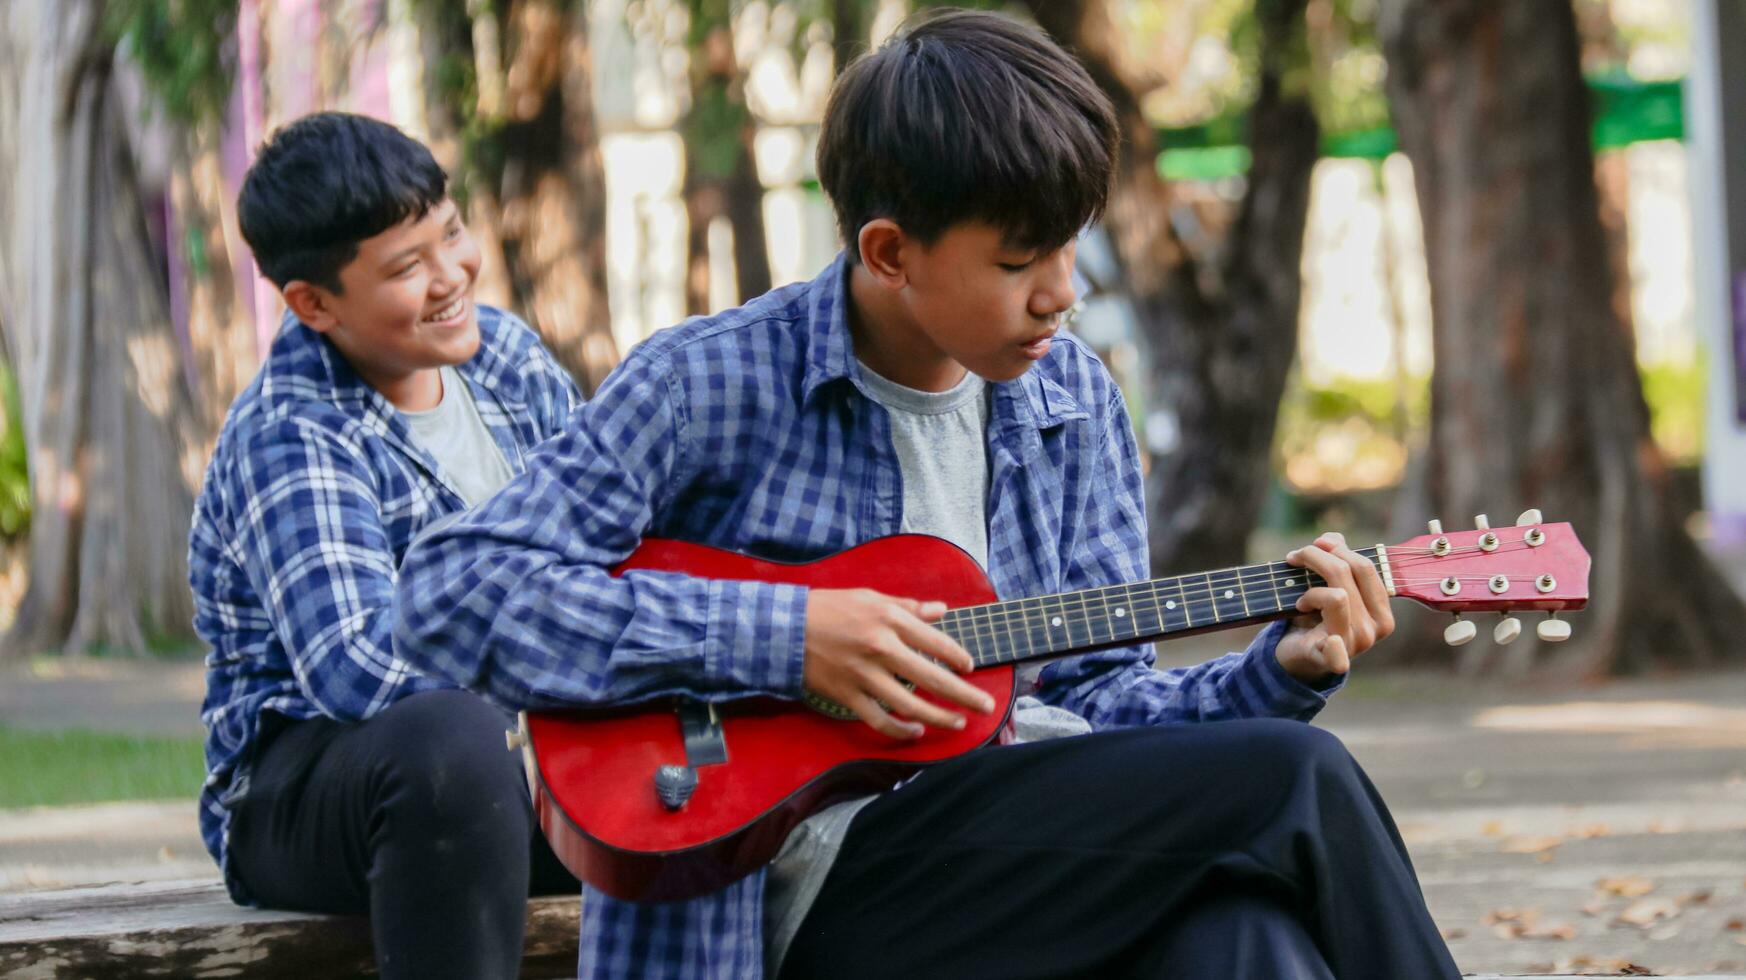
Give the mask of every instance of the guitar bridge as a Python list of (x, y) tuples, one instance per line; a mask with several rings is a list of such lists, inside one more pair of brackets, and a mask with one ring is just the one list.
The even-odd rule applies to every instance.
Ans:
[(698, 785), (697, 767), (726, 763), (728, 759), (724, 732), (714, 704), (689, 700), (679, 700), (674, 708), (680, 723), (686, 761), (685, 765), (667, 764), (658, 766), (653, 777), (654, 789), (662, 805), (670, 811), (678, 811), (688, 802)]

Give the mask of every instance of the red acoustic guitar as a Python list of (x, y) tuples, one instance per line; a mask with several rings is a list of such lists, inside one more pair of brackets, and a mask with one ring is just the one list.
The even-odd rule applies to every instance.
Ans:
[[(1019, 600), (999, 601), (979, 565), (948, 541), (903, 534), (874, 541), (805, 565), (770, 562), (700, 546), (650, 538), (617, 571), (653, 569), (713, 578), (795, 583), (824, 588), (871, 588), (892, 595), (943, 601), (951, 608), (937, 625), (961, 644), (980, 666), (966, 678), (995, 699), (995, 712), (969, 716), (963, 731), (930, 730), (918, 740), (894, 742), (827, 701), (750, 698), (713, 706), (680, 699), (609, 711), (530, 713), (510, 742), (523, 746), (537, 817), (558, 855), (573, 872), (607, 894), (636, 902), (686, 899), (721, 888), (770, 861), (795, 823), (834, 801), (882, 791), (918, 769), (997, 741), (1006, 729), (1015, 691), (1014, 663), (1290, 617), (1296, 600), (1321, 578), (1280, 562)], [(1432, 533), (1395, 545), (1360, 550), (1376, 562), (1391, 596), (1405, 596), (1458, 615), (1445, 637), (1455, 645), (1473, 638), (1474, 624), (1458, 617), (1462, 612), (1504, 612), (1494, 631), (1499, 642), (1511, 642), (1521, 629), (1511, 610), (1548, 611), (1537, 632), (1545, 640), (1565, 639), (1570, 629), (1555, 613), (1585, 606), (1590, 560), (1568, 524), (1545, 524), (1530, 510), (1512, 527), (1445, 534), (1433, 521)]]

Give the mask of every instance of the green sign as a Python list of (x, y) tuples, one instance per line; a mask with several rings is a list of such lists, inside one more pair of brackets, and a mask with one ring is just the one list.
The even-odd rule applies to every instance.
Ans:
[[(1597, 149), (1615, 149), (1635, 142), (1671, 139), (1684, 138), (1681, 81), (1643, 82), (1619, 78), (1591, 79), (1588, 84), (1594, 107), (1593, 141)], [(1168, 180), (1213, 180), (1245, 173), (1251, 161), (1246, 143), (1247, 121), (1244, 114), (1235, 114), (1193, 126), (1158, 130), (1160, 174)], [(1399, 148), (1393, 128), (1383, 127), (1323, 134), (1320, 153), (1326, 158), (1384, 159)]]

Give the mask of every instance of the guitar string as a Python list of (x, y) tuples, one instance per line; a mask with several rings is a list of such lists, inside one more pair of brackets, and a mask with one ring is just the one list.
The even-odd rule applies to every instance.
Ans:
[[(996, 640), (1003, 647), (1015, 646), (1020, 638), (1033, 653), (1041, 635), (1045, 654), (1057, 652), (1056, 639), (1065, 639), (1070, 650), (1075, 644), (1072, 626), (1079, 626), (1092, 646), (1100, 633), (1107, 633), (1111, 643), (1150, 632), (1138, 628), (1138, 620), (1127, 615), (1137, 599), (1154, 603), (1157, 623), (1167, 633), (1192, 625), (1195, 611), (1212, 617), (1209, 625), (1270, 616), (1289, 610), (1302, 593), (1327, 582), (1311, 569), (1278, 561), (1260, 564), (1052, 595), (952, 609), (940, 624), (955, 633), (961, 644), (969, 640), (979, 647)], [(1438, 555), (1433, 549), (1389, 548), (1391, 570), (1438, 563), (1455, 554), (1483, 553), (1487, 550), (1474, 545), (1452, 548)], [(1182, 600), (1184, 625), (1170, 628), (1164, 605), (1165, 590), (1173, 586)], [(1288, 594), (1298, 588), (1290, 577), (1274, 581), (1280, 575), (1289, 576), (1303, 570), (1309, 583), (1288, 605), (1278, 586), (1283, 583)], [(1489, 553), (1518, 552), (1534, 548), (1523, 541), (1501, 543)], [(1243, 616), (1222, 617), (1220, 603), (1236, 600), (1243, 604)], [(1247, 605), (1250, 597), (1264, 601), (1273, 597), (1276, 607), (1255, 614)], [(1032, 624), (1033, 612), (1064, 633), (1058, 638)], [(1411, 579), (1395, 576), (1396, 585), (1422, 585), (1446, 581), (1449, 576), (1432, 579)], [(1452, 576), (1461, 581), (1489, 581), (1490, 575)], [(1375, 561), (1378, 549), (1365, 547), (1356, 551)], [(1264, 581), (1268, 587), (1252, 595), (1250, 588)], [(1213, 594), (1219, 585), (1227, 587), (1223, 597)], [(1233, 595), (1230, 585), (1242, 589), (1242, 595)], [(1190, 591), (1206, 593), (1190, 599)]]
[[(1058, 613), (1092, 613), (1092, 603), (1107, 604), (1117, 591), (1126, 590), (1126, 599), (1158, 599), (1162, 590), (1174, 587), (1185, 603), (1217, 603), (1220, 597), (1213, 594), (1218, 586), (1235, 586), (1242, 589), (1246, 600), (1254, 586), (1265, 584), (1255, 597), (1264, 599), (1281, 584), (1290, 589), (1297, 585), (1290, 577), (1294, 571), (1305, 571), (1307, 581), (1327, 583), (1313, 570), (1276, 561), (1262, 565), (1244, 566), (1059, 594), (956, 608), (957, 619), (983, 617), (968, 625), (993, 629), (1028, 620), (1030, 612), (1044, 611), (1044, 604), (1054, 601)], [(1411, 568), (1441, 561), (1440, 557), (1427, 561), (1391, 561), (1391, 570)], [(1430, 580), (1406, 579), (1395, 575), (1397, 584), (1422, 584)], [(1188, 598), (1189, 590), (1207, 592), (1205, 597)], [(1226, 594), (1225, 602), (1239, 597)], [(1481, 579), (1488, 576), (1464, 576), (1464, 578)], [(1369, 556), (1370, 549), (1362, 549), (1359, 553)], [(1522, 548), (1509, 548), (1506, 552), (1518, 552)], [(1206, 580), (1198, 583), (1189, 580), (1195, 578)], [(1281, 574), (1289, 577), (1275, 581)], [(1493, 553), (1507, 550), (1499, 547)]]

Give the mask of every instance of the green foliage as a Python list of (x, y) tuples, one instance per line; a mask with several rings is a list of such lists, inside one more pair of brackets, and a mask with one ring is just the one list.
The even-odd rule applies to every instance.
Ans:
[(0, 363), (0, 406), (4, 411), (3, 429), (0, 433), (0, 540), (11, 541), (22, 539), (28, 530), (32, 503), (29, 480), (27, 451), (23, 428), (20, 392), (9, 366)]
[(198, 794), (204, 775), (203, 750), (199, 739), (156, 736), (137, 736), (78, 730), (43, 732), (0, 728), (0, 809), (125, 800), (191, 798)]
[(106, 5), (104, 27), (108, 39), (139, 65), (153, 99), (153, 105), (178, 122), (194, 124), (222, 118), (231, 93), (235, 68), (235, 37), (239, 0), (112, 0)]
[(731, 99), (726, 85), (712, 79), (694, 92), (691, 109), (680, 125), (698, 177), (707, 180), (724, 180), (734, 175), (739, 154), (741, 131), (752, 123), (750, 112), (744, 102)]
[(1315, 386), (1296, 379), (1288, 387), (1281, 404), (1275, 444), (1277, 467), (1289, 489), (1302, 492), (1341, 493), (1392, 486), (1402, 475), (1410, 443), (1429, 426), (1430, 411), (1429, 378), (1412, 378), (1401, 391), (1391, 379), (1342, 378)]
[(1707, 369), (1705, 360), (1701, 353), (1691, 362), (1669, 362), (1640, 366), (1644, 396), (1650, 412), (1651, 430), (1657, 444), (1673, 464), (1690, 464), (1700, 460), (1704, 451), (1705, 408)]

